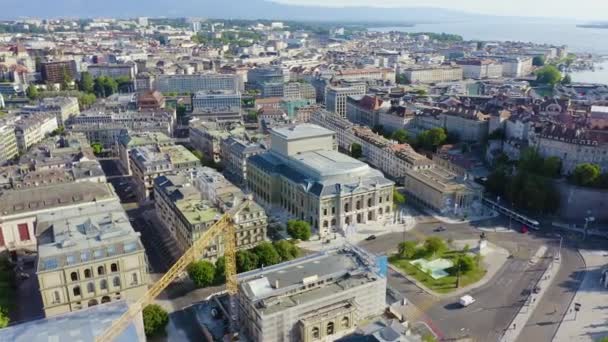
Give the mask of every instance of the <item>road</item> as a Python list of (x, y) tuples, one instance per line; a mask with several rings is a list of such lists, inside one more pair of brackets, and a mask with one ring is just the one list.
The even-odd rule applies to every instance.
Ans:
[[(427, 293), (398, 273), (390, 270), (387, 283), (404, 295), (415, 305), (426, 310), (421, 319), (431, 326), (436, 333), (445, 340), (455, 340), (467, 337), (477, 341), (496, 341), (512, 320), (523, 305), (530, 292), (550, 262), (550, 258), (542, 259), (537, 265), (530, 265), (528, 261), (542, 244), (548, 245), (550, 257), (558, 244), (558, 238), (513, 232), (492, 232), (494, 226), (508, 226), (508, 219), (496, 218), (479, 223), (441, 224), (448, 229), (442, 233), (433, 231), (440, 223), (432, 222), (418, 224), (413, 231), (383, 235), (372, 241), (364, 241), (360, 245), (369, 251), (380, 254), (386, 254), (396, 250), (398, 241), (413, 239), (420, 240), (424, 237), (434, 235), (449, 239), (475, 239), (484, 230), (489, 241), (508, 250), (512, 255), (488, 283), (469, 293), (478, 301), (468, 308), (462, 308), (457, 304), (458, 298), (451, 297), (439, 299)], [(562, 253), (564, 263), (560, 273), (567, 275), (572, 274), (572, 268), (577, 266), (570, 263), (570, 250), (566, 247)], [(527, 341), (543, 341), (550, 340), (551, 332), (547, 329), (537, 334), (545, 336), (539, 339), (527, 339)]]

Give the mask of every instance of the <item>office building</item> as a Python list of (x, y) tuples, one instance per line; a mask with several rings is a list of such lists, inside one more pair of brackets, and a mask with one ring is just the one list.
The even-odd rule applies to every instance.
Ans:
[(502, 77), (503, 73), (503, 65), (499, 62), (494, 60), (488, 59), (465, 59), (456, 61), (456, 64), (462, 67), (463, 71), (463, 77), (466, 79), (477, 79), (498, 78)]
[(311, 84), (302, 82), (290, 82), (283, 85), (283, 90), (282, 94), (276, 96), (281, 96), (287, 99), (307, 99), (316, 100), (316, 90)]
[(88, 66), (88, 71), (93, 78), (104, 77), (114, 78), (125, 77), (130, 80), (134, 80), (137, 73), (137, 63), (129, 62), (124, 64), (92, 64)]
[(333, 76), (333, 80), (352, 81), (360, 81), (365, 82), (369, 84), (377, 84), (381, 85), (390, 84), (395, 84), (396, 80), (396, 74), (394, 69), (388, 68), (362, 68), (360, 69), (348, 69), (338, 70)]
[(314, 231), (322, 238), (333, 232), (346, 231), (349, 226), (360, 223), (383, 223), (392, 218), (392, 199), (393, 183), (385, 178), (380, 171), (374, 170), (364, 163), (336, 151), (336, 138), (334, 132), (315, 125), (303, 124), (300, 125), (271, 129), (271, 151), (249, 157), (247, 181), (256, 201), (268, 208), (277, 208), (285, 211), (292, 217), (309, 222)]
[(327, 86), (325, 92), (325, 104), (328, 111), (336, 113), (343, 117), (346, 117), (346, 105), (348, 97), (351, 96), (365, 95), (366, 91), (366, 87), (365, 84), (359, 84), (348, 87)]
[(206, 74), (180, 75), (159, 75), (156, 80), (156, 90), (157, 90), (163, 93), (170, 93), (174, 92), (182, 94), (183, 93), (195, 93), (199, 91), (227, 90), (238, 91), (239, 89), (239, 81), (237, 75), (225, 74), (219, 74), (210, 73)]
[(352, 332), (361, 324), (374, 317), (381, 315), (386, 305), (386, 279), (381, 269), (377, 266), (375, 257), (353, 246), (321, 252), (280, 264), (244, 273), (238, 275), (238, 295), (239, 325), (251, 341), (258, 342), (299, 341), (305, 342), (322, 341), (334, 341)]
[(241, 109), (241, 92), (227, 91), (200, 91), (195, 94), (192, 99), (193, 112), (199, 112), (208, 110), (212, 111), (230, 109), (240, 111)]
[(41, 65), (41, 74), (42, 80), (48, 83), (62, 83), (66, 76), (71, 80), (75, 80), (79, 79), (78, 74), (76, 63), (73, 59), (68, 61), (42, 62)]
[(283, 71), (280, 67), (259, 67), (257, 68), (253, 68), (248, 70), (247, 77), (247, 83), (251, 88), (256, 89), (262, 90), (262, 86), (267, 83), (272, 84), (278, 84), (282, 85), (285, 81), (285, 77)]
[(135, 301), (147, 291), (148, 279), (148, 268), (144, 248), (137, 233), (133, 229), (125, 212), (118, 200), (108, 204), (90, 206), (86, 208), (71, 208), (40, 215), (36, 228), (38, 240), (38, 260), (36, 272), (45, 313), (47, 317), (115, 301), (125, 299)]

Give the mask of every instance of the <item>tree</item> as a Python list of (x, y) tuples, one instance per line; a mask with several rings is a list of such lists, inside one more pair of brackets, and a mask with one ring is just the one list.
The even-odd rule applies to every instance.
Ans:
[(416, 89), (414, 92), (419, 96), (426, 96), (428, 94), (427, 90), (423, 89)]
[(34, 85), (29, 85), (26, 91), (26, 95), (30, 100), (34, 100), (38, 99), (39, 95), (39, 93), (37, 87)]
[(551, 65), (546, 65), (540, 69), (536, 72), (537, 82), (553, 86), (561, 81), (562, 77), (561, 73), (555, 66)]
[(287, 232), (292, 238), (307, 241), (310, 239), (311, 233), (311, 228), (309, 223), (305, 221), (297, 220), (289, 220), (287, 224)]
[(453, 268), (457, 271), (457, 281), (456, 288), (460, 287), (460, 278), (462, 274), (466, 274), (475, 269), (476, 265), (474, 258), (468, 255), (460, 255), (455, 259)]
[(571, 84), (572, 80), (570, 75), (568, 74), (566, 75), (565, 75), (561, 82), (561, 84), (566, 85), (567, 85)]
[(159, 305), (155, 304), (150, 304), (145, 307), (142, 311), (144, 328), (146, 336), (150, 337), (160, 335), (164, 333), (166, 325), (167, 325), (169, 320), (169, 316), (167, 312)]
[(83, 72), (81, 75), (81, 79), (79, 83), (79, 87), (81, 91), (85, 92), (90, 94), (94, 92), (94, 82), (93, 78), (89, 72)]
[(392, 135), (391, 138), (402, 144), (407, 142), (409, 141), (409, 137), (407, 133), (404, 129), (399, 129), (392, 133)]
[(273, 243), (275, 249), (279, 255), (282, 262), (292, 260), (298, 257), (300, 253), (298, 246), (288, 241), (284, 240), (280, 240)]
[(64, 67), (62, 71), (62, 76), (61, 89), (64, 90), (68, 90), (71, 88), (71, 84), (73, 80), (71, 75), (67, 67)]
[(187, 272), (190, 277), (193, 281), (196, 286), (200, 288), (209, 286), (213, 284), (215, 276), (215, 266), (211, 262), (204, 260), (192, 262), (187, 268)]
[(533, 57), (532, 64), (535, 66), (541, 67), (545, 65), (545, 56), (539, 55), (541, 56), (537, 56)]
[(398, 205), (402, 205), (404, 204), (406, 200), (405, 196), (395, 189), (393, 189), (393, 200), (394, 204)]
[(241, 273), (249, 271), (258, 268), (259, 263), (259, 259), (257, 255), (250, 251), (245, 250), (241, 251), (238, 251), (236, 256), (237, 268), (237, 272)]
[(441, 128), (432, 128), (434, 129), (427, 130), (421, 133), (417, 138), (417, 144), (425, 149), (434, 151), (438, 147), (444, 144), (448, 137), (445, 129)]
[(177, 105), (176, 112), (177, 117), (180, 122), (183, 122), (183, 120), (186, 114), (186, 107), (185, 105), (180, 103), (180, 104)]
[(372, 129), (373, 132), (380, 135), (384, 135), (384, 129), (383, 125), (377, 124), (379, 125), (374, 125)]
[(432, 258), (440, 255), (448, 249), (448, 248), (446, 244), (441, 238), (437, 237), (429, 237), (425, 240), (424, 245), (425, 250), (431, 257)]
[(224, 284), (226, 280), (225, 273), (225, 258), (226, 257), (222, 256), (216, 260), (215, 267), (214, 279), (213, 283), (216, 285)]
[(405, 242), (401, 242), (398, 246), (398, 251), (400, 256), (406, 259), (411, 259), (416, 255), (417, 251), (417, 247), (418, 243), (415, 241), (403, 241)]
[(362, 147), (360, 144), (356, 143), (352, 143), (351, 146), (351, 151), (350, 153), (353, 158), (357, 159), (361, 158), (362, 154)]
[(527, 172), (536, 173), (542, 172), (544, 161), (542, 157), (537, 151), (536, 149), (528, 147), (522, 150), (520, 156), (519, 160), (518, 165), (519, 170)]
[(599, 166), (595, 164), (589, 163), (584, 163), (577, 166), (574, 170), (572, 174), (572, 179), (576, 185), (583, 186), (593, 186), (597, 184), (600, 179), (601, 174), (601, 170)]
[(560, 158), (555, 156), (552, 156), (545, 159), (544, 158), (542, 169), (542, 173), (545, 177), (556, 178), (560, 176), (561, 172), (561, 170), (562, 162)]
[(274, 247), (270, 242), (263, 242), (258, 245), (251, 250), (257, 255), (259, 261), (259, 265), (269, 266), (277, 264), (282, 261), (280, 256)]
[(79, 105), (83, 108), (87, 108), (94, 104), (96, 100), (96, 98), (95, 94), (84, 93), (80, 93), (78, 97)]
[(97, 142), (93, 142), (91, 145), (92, 150), (93, 148), (93, 153), (96, 155), (100, 154), (103, 150), (103, 147), (101, 143)]

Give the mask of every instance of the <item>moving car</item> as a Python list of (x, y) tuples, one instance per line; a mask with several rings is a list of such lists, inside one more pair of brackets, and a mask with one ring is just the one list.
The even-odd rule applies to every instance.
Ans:
[(446, 228), (442, 226), (437, 227), (435, 230), (434, 228), (434, 232), (442, 232), (446, 230)]
[(459, 302), (462, 307), (466, 307), (472, 304), (476, 301), (473, 297), (469, 295), (464, 295), (466, 296), (462, 296), (459, 300)]
[(375, 235), (371, 235), (367, 237), (366, 240), (367, 241), (375, 240), (376, 238), (376, 236)]

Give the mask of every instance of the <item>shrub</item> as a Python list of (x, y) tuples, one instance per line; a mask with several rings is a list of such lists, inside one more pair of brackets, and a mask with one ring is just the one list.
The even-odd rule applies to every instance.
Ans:
[(310, 225), (307, 221), (294, 220), (290, 220), (287, 224), (287, 232), (292, 238), (301, 240), (305, 241), (309, 241), (311, 234), (311, 230)]
[(187, 268), (188, 274), (194, 283), (198, 287), (205, 287), (213, 284), (215, 277), (215, 267), (210, 261), (202, 260), (191, 263)]
[(143, 319), (145, 334), (149, 337), (159, 335), (164, 333), (164, 330), (169, 320), (169, 316), (167, 312), (160, 306), (156, 304), (152, 304), (146, 306), (143, 310)]

